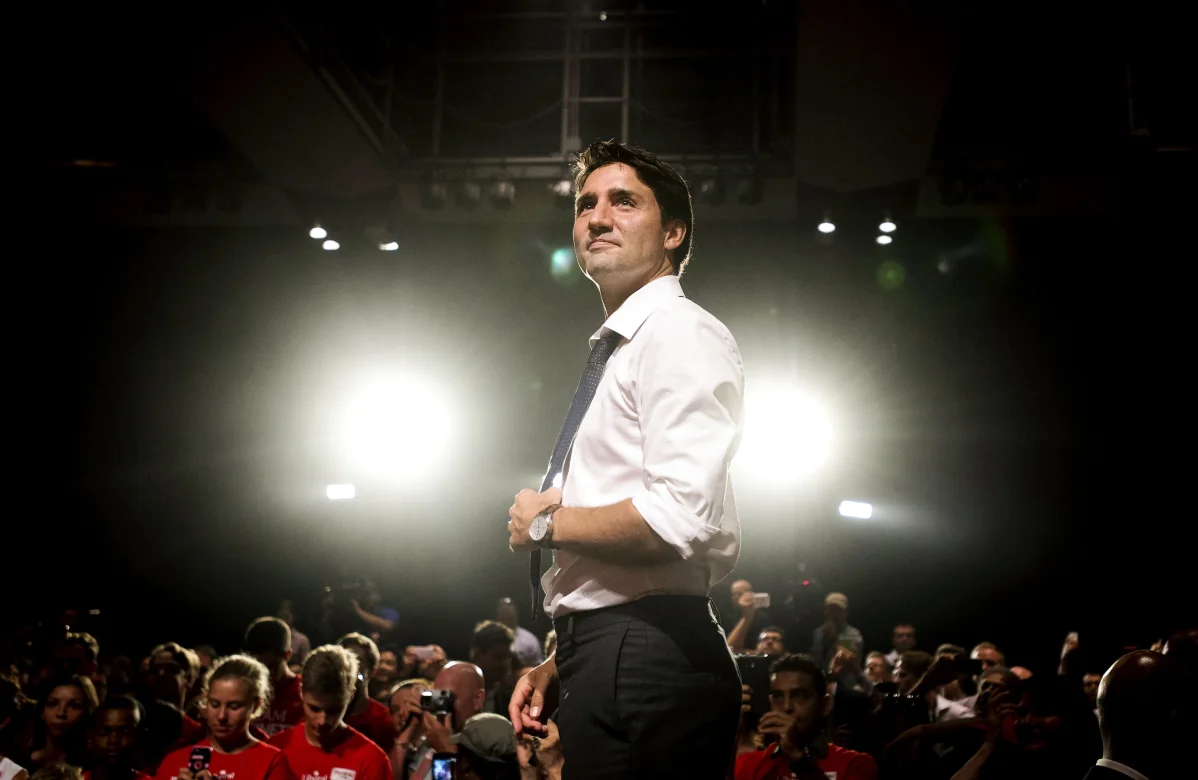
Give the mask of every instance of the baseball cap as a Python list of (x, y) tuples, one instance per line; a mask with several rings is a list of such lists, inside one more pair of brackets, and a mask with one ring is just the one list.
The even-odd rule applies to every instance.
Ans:
[(490, 713), (480, 713), (468, 719), (460, 732), (450, 739), (453, 743), (466, 749), (479, 758), (489, 762), (514, 765), (518, 764), (516, 741), (512, 723), (501, 715)]
[(847, 596), (842, 593), (836, 592), (828, 593), (825, 599), (825, 606), (830, 606), (834, 605), (846, 610), (847, 610), (849, 606)]

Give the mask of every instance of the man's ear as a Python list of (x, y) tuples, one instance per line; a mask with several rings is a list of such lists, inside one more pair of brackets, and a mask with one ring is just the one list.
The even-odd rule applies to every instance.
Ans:
[(665, 226), (665, 235), (664, 248), (670, 251), (677, 250), (682, 244), (686, 236), (687, 231), (684, 220), (679, 219), (672, 219)]

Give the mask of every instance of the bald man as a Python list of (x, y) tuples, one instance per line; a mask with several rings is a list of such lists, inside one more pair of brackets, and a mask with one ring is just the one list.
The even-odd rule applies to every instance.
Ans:
[(482, 712), (486, 695), (484, 674), (476, 664), (455, 661), (449, 663), (439, 672), (434, 681), (434, 688), (452, 690), (455, 696), (454, 731), (458, 733), (469, 718)]
[(1137, 651), (1121, 657), (1106, 673), (1100, 682), (1097, 701), (1099, 723), (1103, 744), (1103, 756), (1086, 776), (1086, 780), (1160, 780), (1183, 777), (1183, 764), (1192, 770), (1194, 759), (1191, 743), (1198, 726), (1195, 717), (1195, 690), (1193, 677), (1180, 663), (1161, 654), (1150, 651)]

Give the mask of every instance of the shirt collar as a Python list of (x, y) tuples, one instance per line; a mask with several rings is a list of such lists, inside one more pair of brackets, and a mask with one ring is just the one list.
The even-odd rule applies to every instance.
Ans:
[(685, 297), (677, 276), (671, 275), (653, 280), (630, 295), (616, 311), (609, 316), (601, 328), (591, 335), (589, 343), (592, 348), (606, 330), (614, 332), (630, 341), (652, 312), (667, 299), (678, 297)]
[(1100, 758), (1096, 763), (1097, 766), (1101, 766), (1107, 768), (1125, 775), (1133, 780), (1149, 780), (1146, 776), (1130, 767), (1117, 761), (1105, 758)]

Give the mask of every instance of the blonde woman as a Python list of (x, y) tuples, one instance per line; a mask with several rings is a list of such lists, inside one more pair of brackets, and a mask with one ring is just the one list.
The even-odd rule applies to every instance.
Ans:
[(246, 655), (235, 655), (217, 661), (205, 679), (202, 690), (202, 711), (208, 736), (195, 745), (183, 748), (168, 755), (160, 766), (155, 780), (295, 780), (281, 750), (256, 739), (250, 733), (250, 722), (260, 716), (269, 702), (271, 693), (269, 672), (262, 663)]

